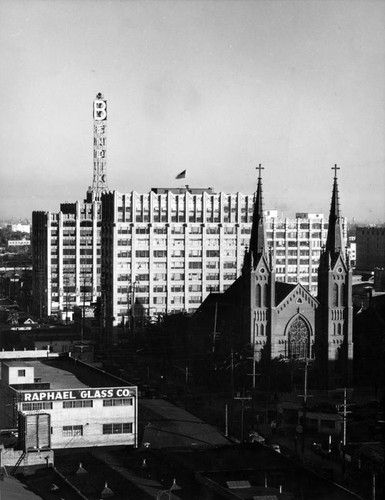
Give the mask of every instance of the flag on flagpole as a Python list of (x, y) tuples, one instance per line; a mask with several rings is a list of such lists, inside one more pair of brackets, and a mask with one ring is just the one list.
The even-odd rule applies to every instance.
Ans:
[(186, 177), (186, 170), (183, 170), (183, 171), (179, 173), (176, 177), (176, 179), (181, 179)]

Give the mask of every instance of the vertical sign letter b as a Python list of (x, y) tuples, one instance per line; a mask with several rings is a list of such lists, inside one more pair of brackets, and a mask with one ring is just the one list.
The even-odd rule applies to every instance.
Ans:
[(94, 103), (94, 120), (105, 120), (107, 116), (106, 107), (106, 101), (100, 100), (95, 100)]

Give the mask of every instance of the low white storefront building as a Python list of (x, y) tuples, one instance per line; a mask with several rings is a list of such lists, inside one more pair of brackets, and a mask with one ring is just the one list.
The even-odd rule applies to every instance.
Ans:
[[(2, 374), (0, 384), (0, 428), (19, 428), (19, 445), (24, 451), (101, 446), (127, 445), (135, 447), (137, 443), (137, 387), (120, 385), (113, 382), (125, 382), (67, 356), (50, 359), (29, 359), (2, 360)], [(86, 383), (89, 379), (99, 384), (96, 388)]]

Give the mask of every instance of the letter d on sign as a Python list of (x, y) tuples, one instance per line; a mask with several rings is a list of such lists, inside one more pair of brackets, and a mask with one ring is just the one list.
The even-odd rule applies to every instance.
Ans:
[(100, 100), (95, 100), (94, 103), (94, 120), (105, 120), (107, 116), (107, 114), (106, 109), (107, 105), (106, 101)]

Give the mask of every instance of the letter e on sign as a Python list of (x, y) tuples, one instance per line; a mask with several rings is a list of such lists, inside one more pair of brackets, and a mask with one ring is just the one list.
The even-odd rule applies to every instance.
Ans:
[(103, 121), (101, 120), (106, 120), (107, 114), (106, 107), (107, 109), (107, 102), (103, 100), (95, 100), (94, 103), (94, 120)]

